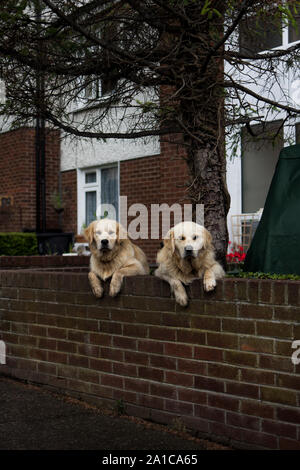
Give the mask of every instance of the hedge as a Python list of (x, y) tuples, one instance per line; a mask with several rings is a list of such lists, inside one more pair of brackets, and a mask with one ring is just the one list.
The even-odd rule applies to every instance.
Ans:
[(13, 232), (1, 233), (0, 231), (0, 256), (23, 256), (38, 255), (38, 249), (37, 238), (35, 233), (17, 233)]

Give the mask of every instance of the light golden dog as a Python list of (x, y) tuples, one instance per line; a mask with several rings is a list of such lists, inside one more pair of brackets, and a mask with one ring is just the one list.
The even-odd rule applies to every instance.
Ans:
[(84, 230), (84, 235), (89, 244), (91, 253), (89, 279), (92, 290), (95, 296), (99, 298), (103, 296), (104, 289), (101, 280), (105, 281), (111, 277), (109, 292), (109, 296), (116, 296), (120, 290), (124, 276), (131, 276), (149, 273), (149, 268), (145, 254), (140, 248), (131, 242), (125, 229), (117, 221), (106, 219), (94, 221)]
[(225, 274), (223, 269), (219, 263), (215, 260), (215, 256), (212, 244), (212, 238), (209, 232), (201, 225), (189, 221), (180, 223), (168, 231), (164, 241), (164, 245), (157, 255), (157, 263), (159, 265), (154, 274), (158, 277), (168, 282), (175, 296), (176, 302), (185, 307), (189, 301), (183, 284), (188, 284), (197, 278), (203, 278), (204, 291), (210, 291), (214, 289), (216, 285), (216, 280), (222, 278)]

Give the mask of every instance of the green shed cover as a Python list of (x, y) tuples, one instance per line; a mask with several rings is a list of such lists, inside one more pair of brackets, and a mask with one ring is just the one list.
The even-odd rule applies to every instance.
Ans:
[(244, 271), (249, 272), (259, 272), (283, 274), (296, 274), (300, 275), (300, 144), (296, 144), (282, 149), (280, 153), (273, 178), (270, 186), (262, 216), (245, 259), (244, 267)]

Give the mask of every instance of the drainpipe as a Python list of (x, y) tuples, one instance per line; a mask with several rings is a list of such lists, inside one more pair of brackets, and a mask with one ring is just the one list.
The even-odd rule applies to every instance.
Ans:
[[(45, 159), (45, 152), (46, 148), (45, 141), (45, 121), (43, 111), (45, 88), (45, 82), (44, 73), (37, 69), (36, 79), (37, 115), (36, 119), (35, 136), (36, 169), (36, 233), (46, 232), (46, 182)], [(35, 12), (38, 32), (40, 28), (39, 24), (41, 20), (41, 14), (42, 8), (39, 0), (35, 4)], [(38, 53), (40, 57), (40, 47)]]

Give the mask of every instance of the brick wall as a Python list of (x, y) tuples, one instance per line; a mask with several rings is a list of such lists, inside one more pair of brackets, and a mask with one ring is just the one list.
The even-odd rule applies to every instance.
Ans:
[[(0, 195), (7, 195), (13, 198), (13, 205), (5, 208), (0, 208), (0, 231), (21, 231), (25, 229), (35, 230), (36, 224), (36, 205), (35, 146), (35, 130), (32, 128), (22, 128), (0, 134)], [(46, 138), (46, 179), (47, 229), (58, 228), (58, 217), (52, 205), (52, 194), (58, 190), (58, 183), (60, 160), (60, 147), (59, 132), (48, 130)]]
[(62, 223), (62, 227), (64, 232), (73, 232), (75, 235), (77, 232), (77, 170), (69, 170), (61, 173), (62, 200), (65, 206), (63, 213), (61, 217)]
[(54, 268), (59, 268), (63, 269), (70, 268), (81, 268), (88, 267), (90, 259), (88, 256), (64, 256), (50, 255), (48, 256), (45, 255), (41, 256), (0, 256), (0, 269), (33, 269), (41, 268), (45, 269)]
[(0, 372), (55, 388), (94, 403), (114, 404), (123, 399), (127, 413), (167, 424), (179, 416), (187, 427), (197, 430), (201, 436), (219, 440), (237, 447), (276, 449), (300, 449), (300, 366), (291, 362), (292, 342), (300, 339), (299, 282), (237, 279), (226, 279), (218, 284), (215, 293), (203, 293), (201, 281), (196, 281), (189, 287), (190, 305), (185, 309), (178, 306), (170, 296), (169, 286), (157, 278), (146, 276), (125, 279), (121, 295), (115, 298), (95, 299), (90, 291), (86, 274), (40, 271), (1, 271), (0, 272), (0, 323), (1, 339), (7, 344), (7, 365), (0, 365)]

